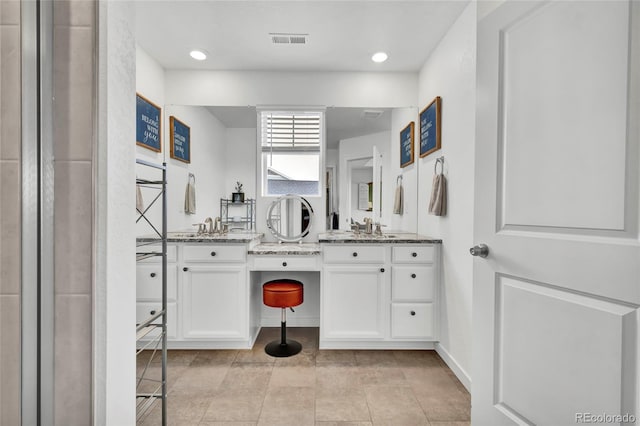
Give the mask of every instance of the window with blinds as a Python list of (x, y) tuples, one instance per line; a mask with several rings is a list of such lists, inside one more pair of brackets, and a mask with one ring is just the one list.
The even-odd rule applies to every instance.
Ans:
[(262, 111), (260, 114), (263, 196), (274, 196), (286, 194), (313, 195), (320, 195), (320, 155), (323, 137), (323, 112)]

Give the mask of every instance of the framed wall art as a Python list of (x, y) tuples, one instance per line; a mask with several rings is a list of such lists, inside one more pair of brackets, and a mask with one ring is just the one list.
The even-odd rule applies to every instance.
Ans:
[(438, 95), (430, 104), (421, 111), (419, 115), (420, 125), (420, 158), (424, 157), (441, 148), (441, 99)]
[(140, 94), (136, 94), (136, 144), (143, 147), (157, 152), (161, 152), (161, 134), (162, 110), (163, 109)]
[(186, 163), (190, 163), (190, 127), (175, 117), (170, 115), (170, 157)]
[(400, 133), (400, 167), (403, 168), (413, 163), (414, 161), (414, 123), (412, 120)]

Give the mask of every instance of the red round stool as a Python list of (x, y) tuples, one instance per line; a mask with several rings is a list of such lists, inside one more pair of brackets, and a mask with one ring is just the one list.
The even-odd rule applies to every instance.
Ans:
[(302, 346), (299, 342), (292, 340), (286, 341), (286, 309), (289, 308), (293, 311), (293, 307), (297, 306), (303, 303), (303, 285), (300, 281), (288, 279), (279, 279), (266, 282), (263, 286), (263, 303), (268, 306), (282, 309), (281, 326), (281, 340), (268, 343), (265, 348), (265, 352), (270, 355), (276, 357), (286, 357), (295, 355), (301, 351)]

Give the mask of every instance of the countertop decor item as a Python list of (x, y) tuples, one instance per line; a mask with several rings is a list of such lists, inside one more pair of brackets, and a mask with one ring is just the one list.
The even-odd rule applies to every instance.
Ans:
[(186, 163), (190, 163), (190, 127), (172, 115), (170, 118), (170, 157)]
[(244, 202), (244, 198), (243, 185), (241, 182), (237, 181), (236, 184), (235, 192), (232, 193), (232, 202), (237, 203), (242, 203)]
[(161, 152), (161, 124), (162, 120), (161, 115), (162, 108), (140, 94), (136, 94), (136, 144), (156, 152)]
[(421, 111), (419, 115), (420, 123), (420, 158), (424, 157), (433, 152), (441, 148), (441, 97), (437, 96), (430, 104)]

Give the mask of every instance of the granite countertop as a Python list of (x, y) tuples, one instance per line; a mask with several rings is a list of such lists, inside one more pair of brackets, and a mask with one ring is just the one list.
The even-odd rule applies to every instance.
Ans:
[[(209, 235), (205, 234), (201, 235), (191, 232), (167, 232), (167, 242), (175, 243), (176, 242), (201, 243), (245, 243), (258, 242), (263, 238), (264, 234), (262, 233), (248, 233), (232, 232), (222, 235), (217, 234), (213, 235)], [(146, 236), (137, 237), (137, 242), (150, 242), (161, 241), (157, 236), (148, 235)]]
[(320, 254), (320, 247), (318, 243), (260, 243), (249, 250), (247, 254), (254, 255), (316, 255)]
[(347, 231), (334, 231), (332, 232), (322, 233), (318, 235), (319, 243), (355, 244), (364, 243), (369, 244), (374, 243), (385, 244), (392, 243), (396, 244), (400, 243), (404, 244), (409, 243), (436, 244), (441, 244), (443, 240), (420, 235), (415, 233), (399, 232), (385, 232), (381, 237), (374, 234), (367, 234), (363, 233), (357, 234)]

